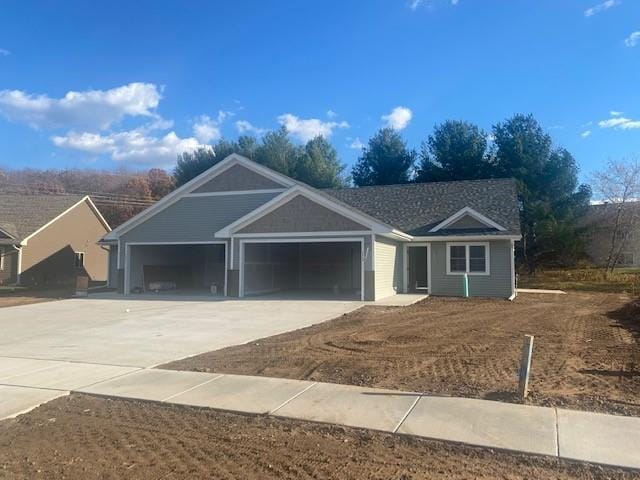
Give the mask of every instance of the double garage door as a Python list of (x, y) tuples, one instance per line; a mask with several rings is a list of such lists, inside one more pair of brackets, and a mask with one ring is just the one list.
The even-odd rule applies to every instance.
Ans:
[(342, 298), (361, 299), (362, 280), (361, 242), (315, 242), (243, 243), (241, 247), (241, 296), (266, 294), (279, 292), (304, 298)]

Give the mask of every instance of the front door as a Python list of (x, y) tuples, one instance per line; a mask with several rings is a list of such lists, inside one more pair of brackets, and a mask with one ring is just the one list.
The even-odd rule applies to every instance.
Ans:
[(428, 246), (407, 246), (407, 261), (408, 273), (407, 278), (408, 282), (407, 287), (408, 292), (424, 292), (428, 291)]

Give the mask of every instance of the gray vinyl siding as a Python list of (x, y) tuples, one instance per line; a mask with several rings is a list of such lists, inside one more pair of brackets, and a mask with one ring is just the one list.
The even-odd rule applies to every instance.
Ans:
[(284, 189), (286, 187), (247, 168), (239, 165), (234, 165), (209, 181), (196, 189), (191, 193), (218, 192), (267, 189)]
[(117, 263), (118, 249), (117, 245), (112, 245), (109, 247), (108, 262), (108, 286), (112, 288), (117, 288), (118, 284), (118, 272)]
[[(489, 241), (490, 255), (490, 275), (469, 275), (469, 291), (471, 296), (495, 297), (506, 298), (512, 296), (511, 261), (512, 252), (510, 241)], [(431, 247), (431, 278), (430, 293), (434, 295), (459, 296), (463, 295), (463, 275), (446, 275), (446, 242), (432, 242)]]
[(391, 296), (402, 291), (402, 244), (377, 235), (375, 242), (375, 300)]
[(477, 220), (469, 215), (465, 215), (459, 219), (455, 222), (445, 227), (448, 230), (462, 229), (475, 228), (487, 228), (487, 225)]
[(124, 259), (124, 244), (131, 242), (194, 242), (215, 240), (214, 233), (247, 214), (275, 197), (278, 193), (257, 193), (242, 195), (221, 195), (183, 198), (143, 222), (121, 236), (121, 260)]

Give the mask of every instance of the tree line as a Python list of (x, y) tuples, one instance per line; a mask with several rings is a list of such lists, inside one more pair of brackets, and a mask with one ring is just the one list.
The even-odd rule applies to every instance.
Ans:
[(0, 193), (27, 194), (75, 194), (90, 195), (109, 224), (114, 227), (119, 225), (155, 202), (174, 189), (174, 178), (164, 170), (155, 168), (142, 172), (135, 172), (122, 169), (116, 172), (101, 170), (87, 169), (41, 170), (28, 168), (15, 170), (0, 170)]

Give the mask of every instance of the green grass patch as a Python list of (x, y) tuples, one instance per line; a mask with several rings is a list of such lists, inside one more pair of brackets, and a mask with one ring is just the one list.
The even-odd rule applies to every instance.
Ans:
[(539, 269), (533, 276), (526, 274), (519, 274), (518, 284), (519, 288), (536, 288), (603, 292), (640, 294), (640, 268), (622, 268), (616, 269), (609, 275), (604, 268), (576, 268), (574, 269)]

